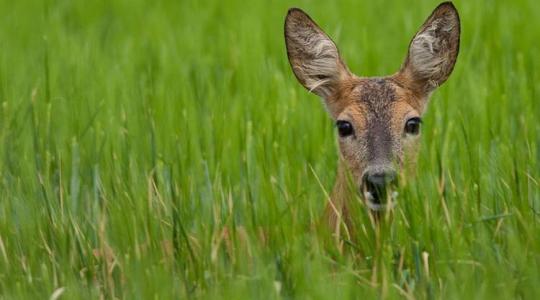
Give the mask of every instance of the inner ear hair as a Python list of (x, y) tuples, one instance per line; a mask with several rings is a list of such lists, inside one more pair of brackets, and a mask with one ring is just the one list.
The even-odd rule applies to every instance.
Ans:
[(445, 82), (451, 74), (458, 56), (460, 40), (460, 22), (458, 13), (452, 2), (446, 2), (439, 5), (425, 22), (410, 43), (407, 57), (400, 71), (400, 76), (402, 80), (410, 86), (416, 89), (421, 93), (429, 93)]
[(301, 84), (310, 91), (326, 99), (332, 95), (337, 87), (340, 80), (350, 75), (349, 71), (341, 59), (339, 52), (335, 44), (322, 30), (306, 13), (299, 9), (294, 8), (289, 10), (285, 22), (285, 39), (289, 61), (295, 75)]

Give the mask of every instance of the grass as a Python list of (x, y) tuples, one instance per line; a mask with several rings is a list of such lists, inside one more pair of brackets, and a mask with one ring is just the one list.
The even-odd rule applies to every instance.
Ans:
[(467, 298), (536, 299), (540, 297), (540, 88), (540, 9), (535, 1), (455, 1), (462, 19), (461, 53), (451, 79), (434, 94), (424, 121), (417, 175), (401, 192), (402, 198), (392, 222), (374, 230), (362, 209), (356, 216), (364, 225), (355, 244), (345, 244), (342, 254), (331, 249), (332, 240), (316, 229), (335, 176), (337, 153), (333, 125), (316, 97), (307, 93), (296, 81), (287, 63), (282, 30), (285, 13), (291, 5), (303, 7), (336, 41), (352, 71), (365, 76), (391, 74), (401, 65), (409, 39), (435, 6), (436, 1), (323, 1), (178, 1), (158, 2), (134, 0), (103, 1), (21, 1), (0, 1), (0, 295), (4, 298), (249, 298), (428, 298), (459, 299)]

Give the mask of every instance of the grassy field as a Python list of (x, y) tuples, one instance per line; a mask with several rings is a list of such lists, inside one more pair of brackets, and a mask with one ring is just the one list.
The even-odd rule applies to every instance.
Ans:
[(336, 174), (337, 156), (334, 127), (316, 96), (307, 93), (295, 80), (287, 61), (283, 36), (283, 22), (288, 7), (301, 6), (335, 39), (348, 65), (357, 74), (370, 76), (394, 73), (403, 61), (409, 40), (438, 1), (375, 1), (173, 1), (6, 1), (0, 3), (0, 298), (61, 299), (92, 298), (198, 298), (259, 299), (264, 298), (339, 299), (349, 298), (540, 299), (540, 8), (537, 1), (455, 1), (462, 20), (461, 52), (450, 80), (434, 94), (424, 121), (417, 177), (400, 191), (401, 199), (393, 221), (375, 230), (362, 210), (356, 217), (365, 224), (354, 243), (345, 243), (341, 254), (327, 235), (316, 229)]

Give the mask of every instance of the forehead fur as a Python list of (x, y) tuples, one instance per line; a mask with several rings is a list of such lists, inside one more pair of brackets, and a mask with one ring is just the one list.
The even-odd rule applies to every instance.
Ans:
[(355, 100), (370, 108), (370, 110), (376, 113), (382, 113), (388, 109), (389, 105), (396, 100), (396, 93), (394, 85), (388, 79), (382, 78), (374, 78), (368, 79), (362, 81), (357, 87), (359, 90), (359, 97)]
[(423, 97), (415, 93), (402, 85), (399, 81), (392, 77), (380, 77), (375, 78), (356, 78), (344, 82), (336, 94), (332, 97), (328, 99), (328, 108), (332, 116), (335, 118), (346, 109), (351, 106), (357, 107), (366, 114), (373, 114), (378, 115), (387, 114), (393, 105), (397, 102), (405, 102), (419, 112), (423, 111)]

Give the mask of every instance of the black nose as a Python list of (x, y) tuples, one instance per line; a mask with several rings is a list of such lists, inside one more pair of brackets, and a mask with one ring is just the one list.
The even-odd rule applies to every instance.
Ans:
[(387, 171), (376, 172), (372, 172), (374, 173), (369, 172), (365, 174), (363, 179), (364, 183), (377, 187), (383, 187), (389, 184), (394, 182), (396, 179), (396, 172), (392, 170), (385, 170)]
[(362, 191), (364, 194), (368, 203), (375, 204), (386, 204), (387, 201), (390, 201), (388, 192), (389, 192), (388, 186), (393, 183), (397, 179), (397, 175), (395, 171), (391, 168), (377, 167), (379, 168), (368, 168), (362, 179), (363, 181), (363, 187)]

